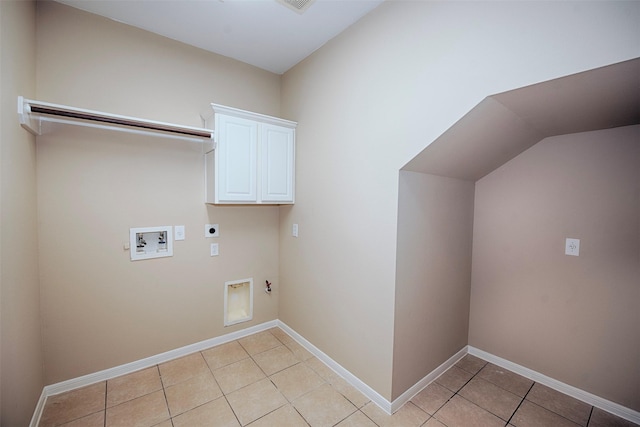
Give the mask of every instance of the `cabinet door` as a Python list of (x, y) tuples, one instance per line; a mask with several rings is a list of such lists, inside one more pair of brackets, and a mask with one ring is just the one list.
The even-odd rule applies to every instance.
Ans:
[(294, 172), (295, 140), (294, 129), (268, 124), (263, 124), (261, 128), (260, 148), (261, 164), (261, 196), (262, 202), (275, 202), (294, 203)]
[(217, 202), (257, 202), (257, 144), (258, 124), (254, 121), (223, 115), (216, 115), (216, 131), (218, 139), (218, 147), (216, 151), (216, 196)]

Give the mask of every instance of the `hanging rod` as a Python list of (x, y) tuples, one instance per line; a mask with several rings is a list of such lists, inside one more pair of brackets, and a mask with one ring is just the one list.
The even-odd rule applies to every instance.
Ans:
[(123, 130), (132, 133), (169, 136), (190, 140), (196, 139), (203, 142), (213, 140), (213, 131), (208, 129), (173, 124), (137, 118), (48, 103), (23, 98), (18, 96), (18, 115), (21, 126), (34, 135), (42, 135), (42, 122), (50, 122), (86, 126), (98, 128)]

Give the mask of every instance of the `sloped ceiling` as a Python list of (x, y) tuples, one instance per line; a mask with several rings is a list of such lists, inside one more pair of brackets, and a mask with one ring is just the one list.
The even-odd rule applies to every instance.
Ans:
[(640, 58), (490, 96), (485, 99), (401, 169), (405, 170), (476, 181), (531, 147), (546, 137), (640, 124)]

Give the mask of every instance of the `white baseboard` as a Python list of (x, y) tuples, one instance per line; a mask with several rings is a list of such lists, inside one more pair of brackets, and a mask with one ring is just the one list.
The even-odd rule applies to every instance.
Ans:
[(532, 370), (471, 346), (466, 346), (419, 381), (392, 402), (389, 401), (280, 320), (273, 320), (218, 337), (206, 340), (126, 364), (44, 387), (30, 423), (30, 427), (38, 426), (47, 398), (51, 396), (131, 373), (200, 351), (254, 334), (275, 327), (279, 327), (301, 345), (388, 414), (394, 413), (418, 393), (468, 353), (518, 374), (634, 423), (640, 424), (640, 413), (566, 384)]
[(29, 426), (30, 427), (38, 427), (43, 410), (46, 402), (47, 396), (45, 392), (44, 387), (43, 390), (38, 401), (31, 420)]
[(394, 413), (421, 391), (461, 359), (467, 354), (467, 346), (465, 346), (446, 361), (415, 384), (392, 402), (391, 407), (391, 411), (388, 413)]
[(47, 397), (76, 389), (148, 368), (181, 357), (254, 334), (278, 326), (278, 320), (273, 320), (241, 330), (172, 350), (143, 359), (83, 376), (57, 383), (45, 386), (35, 410), (29, 427), (36, 427), (38, 426)]
[(391, 415), (392, 405), (389, 401), (331, 358), (300, 335), (283, 322), (278, 320), (278, 326), (296, 341), (335, 372), (387, 413)]
[(468, 353), (525, 377), (560, 392), (575, 398), (588, 404), (599, 408), (614, 415), (632, 422), (636, 424), (640, 424), (640, 413), (631, 409), (610, 401), (554, 379), (532, 370), (474, 347), (468, 345)]

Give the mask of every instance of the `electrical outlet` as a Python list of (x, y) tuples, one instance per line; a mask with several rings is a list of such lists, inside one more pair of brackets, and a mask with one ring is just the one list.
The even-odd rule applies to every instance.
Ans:
[(219, 225), (217, 224), (206, 224), (205, 227), (205, 237), (219, 237)]
[(185, 226), (183, 225), (179, 226), (175, 226), (174, 229), (175, 234), (174, 239), (174, 240), (178, 241), (185, 240)]
[(578, 256), (579, 256), (580, 240), (578, 239), (570, 238), (566, 238), (565, 249), (565, 255)]
[(294, 237), (298, 237), (298, 224), (293, 224), (292, 227), (292, 236)]
[(212, 243), (210, 247), (210, 254), (213, 258), (213, 256), (218, 256), (219, 254), (219, 247), (218, 243)]

